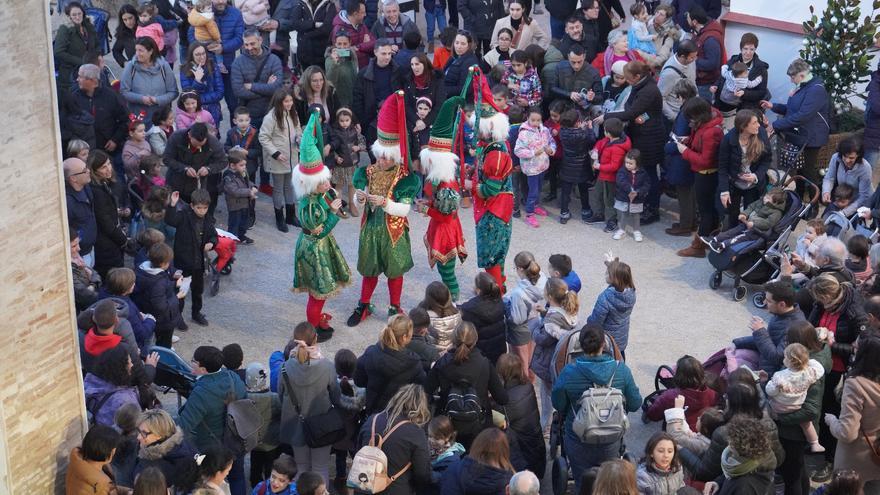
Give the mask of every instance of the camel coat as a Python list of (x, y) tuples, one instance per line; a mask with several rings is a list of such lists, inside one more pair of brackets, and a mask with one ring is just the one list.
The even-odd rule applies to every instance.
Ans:
[(880, 433), (880, 414), (876, 414), (880, 408), (880, 384), (865, 377), (846, 378), (843, 390), (841, 412), (839, 418), (832, 418), (828, 423), (831, 432), (838, 440), (834, 463), (834, 470), (851, 469), (861, 474), (862, 481), (880, 480), (880, 467), (872, 462), (869, 447), (862, 432), (866, 432), (873, 442)]
[[(523, 50), (531, 44), (538, 44), (542, 49), (546, 50), (550, 43), (550, 37), (540, 26), (538, 21), (533, 19), (531, 23), (527, 25), (524, 21), (520, 24), (519, 41), (515, 44), (511, 44), (510, 51)], [(510, 14), (496, 21), (491, 38), (491, 48), (497, 47), (497, 37), (499, 32), (503, 27), (515, 32), (514, 39), (518, 34), (512, 29)]]

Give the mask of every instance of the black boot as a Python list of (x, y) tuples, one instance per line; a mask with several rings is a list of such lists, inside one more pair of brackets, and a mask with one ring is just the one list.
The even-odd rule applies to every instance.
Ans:
[(285, 223), (284, 214), (284, 209), (275, 208), (275, 214), (276, 226), (278, 230), (285, 233), (289, 231), (288, 227)]
[(295, 205), (291, 204), (285, 205), (286, 217), (286, 224), (291, 225), (298, 228), (300, 227), (300, 223), (296, 217), (295, 210)]

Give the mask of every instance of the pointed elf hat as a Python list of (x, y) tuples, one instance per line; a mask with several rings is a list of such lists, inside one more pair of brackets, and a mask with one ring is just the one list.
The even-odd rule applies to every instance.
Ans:
[(321, 125), (321, 119), (320, 110), (316, 109), (311, 115), (303, 133), (299, 150), (299, 163), (293, 170), (293, 183), (297, 197), (312, 193), (318, 185), (330, 179), (332, 172), (323, 164), (323, 150), (324, 146)]
[(453, 96), (445, 101), (438, 111), (431, 129), (428, 144), (420, 153), (421, 162), (427, 173), (427, 180), (441, 182), (453, 180), (455, 176), (456, 162), (460, 161), (452, 151), (461, 136), (459, 118), (460, 110), (466, 103), (465, 98), (458, 96)]
[(485, 75), (480, 68), (474, 65), (471, 69), (472, 81), (471, 79), (474, 95), (474, 103), (478, 112), (475, 112), (475, 128), (478, 124), (480, 137), (492, 135), (492, 141), (503, 141), (507, 139), (510, 125), (507, 115), (500, 109), (495, 104), (493, 95)]
[(404, 99), (404, 92), (399, 90), (387, 97), (379, 111), (377, 118), (377, 140), (372, 144), (371, 149), (375, 157), (389, 159), (397, 163), (409, 164), (405, 106)]

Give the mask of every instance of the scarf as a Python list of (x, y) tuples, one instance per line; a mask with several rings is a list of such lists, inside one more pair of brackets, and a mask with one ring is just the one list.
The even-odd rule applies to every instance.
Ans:
[(721, 465), (724, 476), (728, 479), (743, 476), (755, 471), (761, 466), (770, 463), (769, 456), (773, 455), (772, 451), (765, 454), (764, 458), (755, 459), (741, 460), (737, 458), (733, 450), (728, 446), (723, 450), (721, 461)]
[(323, 358), (321, 351), (317, 345), (312, 346), (308, 346), (304, 341), (299, 340), (295, 340), (296, 347), (291, 351), (291, 355), (295, 355), (298, 348), (301, 347), (305, 348), (308, 352), (309, 360), (317, 360)]
[(427, 76), (427, 71), (430, 68), (425, 67), (421, 75), (414, 75), (414, 83), (417, 89), (426, 89), (429, 84)]

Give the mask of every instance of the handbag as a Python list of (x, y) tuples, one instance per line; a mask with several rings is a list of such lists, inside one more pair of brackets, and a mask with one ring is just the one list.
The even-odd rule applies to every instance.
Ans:
[(880, 466), (880, 449), (877, 444), (878, 443), (876, 439), (872, 442), (870, 438), (867, 433), (863, 429), (862, 433), (863, 437), (869, 448), (871, 460), (875, 465)]
[(790, 175), (803, 167), (805, 162), (803, 152), (805, 146), (799, 146), (779, 136), (777, 143), (777, 160), (778, 168), (784, 170)]
[(294, 399), (293, 389), (289, 381), (286, 371), (282, 367), (282, 377), (289, 392), (288, 397), (291, 403), (294, 407), (302, 424), (304, 434), (307, 446), (311, 448), (315, 448), (326, 447), (344, 439), (346, 434), (345, 421), (342, 414), (337, 408), (332, 406), (329, 410), (323, 413), (308, 417), (304, 417), (298, 404)]
[(597, 0), (600, 6), (604, 12), (609, 18), (611, 23), (612, 29), (618, 29), (622, 23), (622, 21), (616, 12), (610, 11), (607, 7), (602, 0)]

